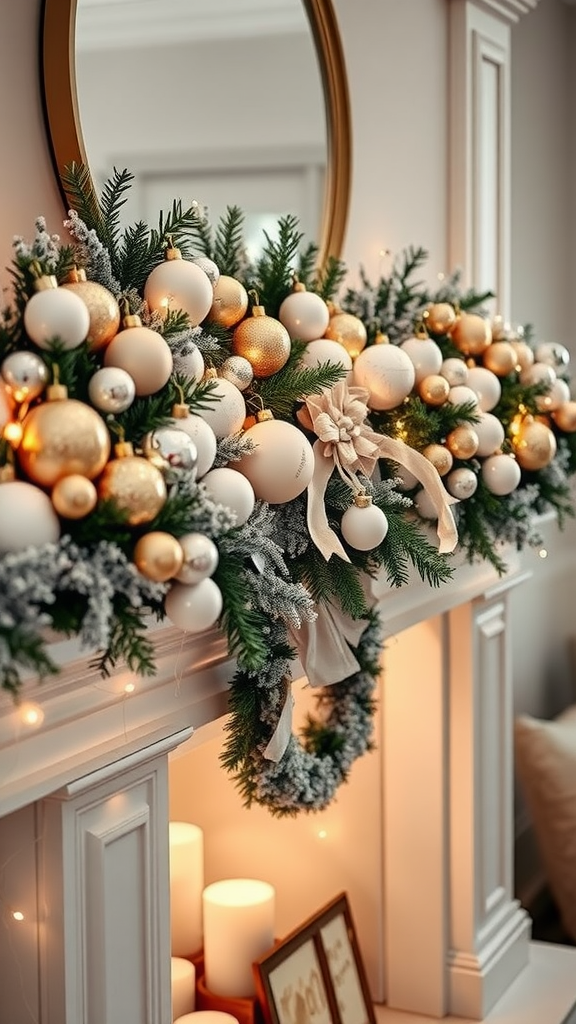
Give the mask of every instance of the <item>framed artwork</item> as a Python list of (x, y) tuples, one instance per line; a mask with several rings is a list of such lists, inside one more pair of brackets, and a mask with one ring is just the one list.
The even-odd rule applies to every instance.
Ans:
[(375, 1015), (353, 922), (347, 895), (342, 893), (292, 932), (254, 965), (257, 996), (266, 1024), (371, 1024), (375, 1024)]

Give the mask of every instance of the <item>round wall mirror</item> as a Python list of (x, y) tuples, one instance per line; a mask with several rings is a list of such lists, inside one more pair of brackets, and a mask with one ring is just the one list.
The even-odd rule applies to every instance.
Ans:
[(135, 177), (125, 209), (126, 220), (156, 224), (159, 211), (170, 207), (174, 197), (206, 207), (213, 223), (232, 204), (244, 210), (247, 247), (255, 256), (263, 230), (273, 234), (279, 216), (295, 214), (307, 241), (318, 243), (321, 263), (329, 254), (340, 255), (348, 212), (350, 181), (350, 114), (344, 63), (338, 28), (330, 0), (44, 0), (43, 33), (43, 80), (46, 113), (53, 159), (66, 203), (60, 172), (73, 161), (87, 165), (97, 191), (115, 168), (129, 170)]

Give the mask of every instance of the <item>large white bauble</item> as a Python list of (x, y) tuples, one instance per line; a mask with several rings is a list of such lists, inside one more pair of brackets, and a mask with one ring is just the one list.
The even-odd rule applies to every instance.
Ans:
[(340, 343), (326, 338), (317, 338), (309, 342), (302, 354), (300, 362), (304, 367), (315, 368), (322, 364), (328, 364), (332, 366), (340, 366), (347, 371), (347, 377), (342, 379), (350, 380), (353, 363), (350, 354)]
[(487, 368), (478, 366), (470, 368), (468, 372), (467, 386), (471, 388), (476, 394), (478, 398), (478, 403), (482, 411), (489, 412), (497, 405), (501, 397), (502, 390), (500, 381), (496, 374)]
[(205, 370), (205, 363), (202, 354), (196, 345), (191, 345), (190, 350), (186, 354), (174, 356), (174, 369), (179, 373), (198, 382), (203, 378)]
[(204, 255), (196, 256), (190, 261), (193, 263), (205, 272), (208, 277), (213, 288), (216, 286), (220, 277), (220, 271), (216, 263), (208, 257)]
[(415, 367), (415, 381), (417, 386), (425, 377), (439, 373), (444, 359), (440, 348), (432, 339), (413, 336), (401, 343), (400, 347), (409, 357)]
[(500, 453), (492, 455), (483, 462), (481, 471), (484, 484), (491, 493), (502, 496), (512, 493), (519, 485), (521, 478), (521, 470), (517, 461), (510, 455)]
[(271, 504), (281, 504), (292, 500), (304, 491), (312, 478), (314, 467), (314, 455), (312, 447), (302, 431), (288, 422), (273, 419), (258, 423), (248, 429), (244, 436), (253, 441), (256, 448), (235, 464), (235, 468), (246, 476), (252, 485), (256, 497)]
[(570, 400), (570, 389), (568, 383), (561, 378), (557, 378), (546, 394), (536, 398), (536, 404), (539, 411), (544, 413), (554, 411), (566, 402)]
[(344, 513), (341, 520), (340, 528), (342, 535), (349, 545), (356, 550), (365, 551), (375, 549), (385, 538), (388, 531), (388, 521), (384, 513), (378, 506), (371, 504), (364, 507), (353, 504)]
[(189, 585), (176, 582), (170, 588), (165, 599), (165, 613), (169, 620), (180, 629), (193, 633), (199, 633), (213, 626), (216, 622), (222, 610), (223, 602), (222, 594), (216, 583), (209, 577), (194, 585)]
[(564, 345), (552, 342), (541, 342), (536, 346), (535, 357), (537, 362), (545, 363), (551, 366), (557, 371), (567, 368), (570, 362), (570, 352)]
[(292, 340), (297, 339), (307, 342), (320, 338), (324, 335), (330, 319), (329, 309), (325, 301), (317, 294), (303, 290), (297, 290), (286, 297), (281, 304), (279, 309), (278, 318), (288, 332)]
[(126, 328), (119, 332), (106, 347), (103, 361), (105, 366), (121, 367), (134, 379), (137, 396), (148, 396), (162, 389), (169, 379), (173, 369), (173, 361), (171, 349), (160, 333), (141, 325)]
[(42, 349), (49, 349), (54, 341), (59, 342), (62, 347), (68, 350), (76, 348), (86, 340), (90, 325), (90, 318), (88, 307), (78, 295), (68, 289), (55, 287), (37, 292), (29, 299), (24, 311), (24, 327), (31, 340)]
[(448, 396), (448, 402), (454, 405), (462, 405), (472, 403), (476, 406), (478, 406), (478, 396), (474, 390), (466, 385), (457, 385), (451, 387)]
[(213, 286), (205, 271), (195, 263), (182, 259), (168, 259), (154, 268), (148, 277), (144, 286), (144, 297), (150, 308), (165, 316), (169, 311), (183, 311), (188, 315), (190, 326), (197, 326), (205, 319), (214, 301)]
[(98, 410), (108, 413), (117, 414), (126, 410), (133, 403), (135, 396), (135, 384), (133, 379), (127, 371), (119, 367), (110, 366), (99, 369), (90, 379), (88, 385), (88, 394), (91, 402)]
[(177, 418), (170, 422), (180, 430), (185, 431), (195, 444), (197, 453), (196, 474), (197, 479), (202, 478), (211, 468), (216, 457), (217, 449), (217, 440), (213, 429), (203, 418), (196, 414), (191, 414), (182, 418)]
[(451, 357), (444, 360), (440, 369), (440, 373), (447, 380), (451, 387), (455, 386), (466, 385), (468, 378), (468, 368), (462, 359), (455, 357)]
[(210, 537), (198, 532), (191, 532), (180, 537), (179, 542), (183, 552), (183, 563), (175, 578), (179, 582), (190, 585), (196, 584), (209, 577), (215, 572), (219, 559), (218, 549)]
[(0, 554), (22, 551), (28, 547), (57, 542), (60, 536), (60, 524), (51, 501), (46, 493), (33, 485), (22, 481), (8, 481), (0, 485)]
[(557, 378), (555, 369), (547, 363), (535, 362), (521, 371), (520, 376), (520, 382), (525, 385), (533, 385), (543, 382), (552, 385)]
[(478, 438), (478, 447), (475, 455), (482, 457), (486, 457), (490, 456), (499, 450), (504, 441), (505, 435), (504, 427), (499, 419), (491, 413), (486, 413), (482, 412), (478, 421), (473, 424), (473, 428)]
[(466, 467), (461, 467), (454, 470), (445, 478), (446, 488), (452, 496), (460, 500), (465, 500), (471, 497), (476, 491), (478, 482), (476, 475), (472, 470)]
[(403, 401), (411, 391), (415, 382), (415, 368), (409, 356), (397, 346), (392, 344), (376, 344), (362, 350), (354, 362), (353, 379), (354, 384), (367, 389), (370, 397), (368, 403), (371, 408), (377, 410), (386, 410), (393, 409)]
[(245, 475), (232, 468), (219, 467), (209, 471), (202, 481), (207, 490), (209, 497), (218, 504), (223, 505), (236, 513), (236, 526), (241, 525), (246, 522), (254, 509), (255, 501), (254, 489)]
[(199, 415), (211, 426), (217, 438), (227, 437), (238, 432), (242, 427), (246, 418), (246, 405), (242, 392), (233, 384), (224, 378), (218, 378), (218, 387), (211, 393), (211, 397), (219, 399), (200, 411)]

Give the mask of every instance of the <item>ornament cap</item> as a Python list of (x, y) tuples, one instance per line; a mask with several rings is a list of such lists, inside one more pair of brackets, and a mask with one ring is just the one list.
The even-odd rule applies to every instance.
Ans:
[(137, 314), (128, 313), (124, 316), (122, 320), (122, 324), (123, 328), (142, 327), (142, 322), (141, 317)]
[(293, 289), (292, 289), (294, 293), (306, 292), (307, 290), (305, 284), (299, 280), (295, 280), (293, 285)]
[(182, 255), (181, 251), (178, 247), (172, 246), (168, 246), (165, 250), (164, 256), (166, 261), (178, 260), (182, 260)]
[(56, 289), (58, 286), (58, 282), (56, 276), (43, 274), (34, 280), (34, 287), (37, 292)]
[(172, 407), (171, 414), (173, 418), (178, 419), (183, 419), (189, 417), (189, 410), (188, 406), (184, 403), (175, 403)]
[(0, 466), (0, 483), (11, 482), (15, 480), (15, 474), (14, 465), (8, 463)]
[(378, 331), (375, 337), (374, 342), (376, 344), (389, 344), (390, 342), (389, 336), (385, 333), (381, 331)]
[(67, 399), (68, 395), (68, 390), (66, 386), (59, 383), (55, 383), (48, 386), (46, 393), (47, 399), (49, 401), (61, 401)]
[(119, 459), (132, 456), (134, 455), (134, 450), (132, 442), (123, 441), (119, 441), (114, 446), (114, 451), (115, 457)]
[(66, 283), (71, 283), (75, 284), (87, 281), (87, 275), (84, 268), (73, 267), (75, 268), (71, 269), (66, 278)]
[(262, 409), (257, 412), (256, 417), (257, 422), (265, 422), (274, 419), (273, 412), (269, 409)]
[(372, 496), (366, 493), (359, 493), (354, 496), (354, 505), (359, 508), (366, 508), (372, 505)]
[(252, 309), (252, 317), (262, 317), (266, 315), (265, 311), (265, 307), (261, 305), (255, 305)]
[(204, 380), (216, 379), (218, 376), (217, 370), (213, 367), (206, 367), (204, 374)]

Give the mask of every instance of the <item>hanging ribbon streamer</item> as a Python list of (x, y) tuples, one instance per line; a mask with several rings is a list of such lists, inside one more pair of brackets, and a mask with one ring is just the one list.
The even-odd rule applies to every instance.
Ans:
[(365, 388), (349, 387), (345, 381), (339, 381), (333, 388), (318, 395), (310, 395), (298, 415), (299, 421), (305, 428), (314, 432), (318, 438), (313, 447), (315, 459), (315, 470), (308, 488), (308, 527), (312, 539), (327, 561), (335, 553), (346, 561), (350, 560), (339, 539), (329, 525), (325, 507), (325, 492), (334, 467), (353, 490), (358, 491), (362, 489), (356, 474), (361, 473), (367, 478), (371, 478), (379, 458), (390, 459), (407, 469), (419, 482), (430, 498), (438, 518), (437, 530), (440, 554), (453, 551), (458, 540), (456, 527), (450, 507), (456, 500), (447, 493), (435, 468), (425, 457), (402, 441), (374, 432), (367, 422), (369, 393)]

